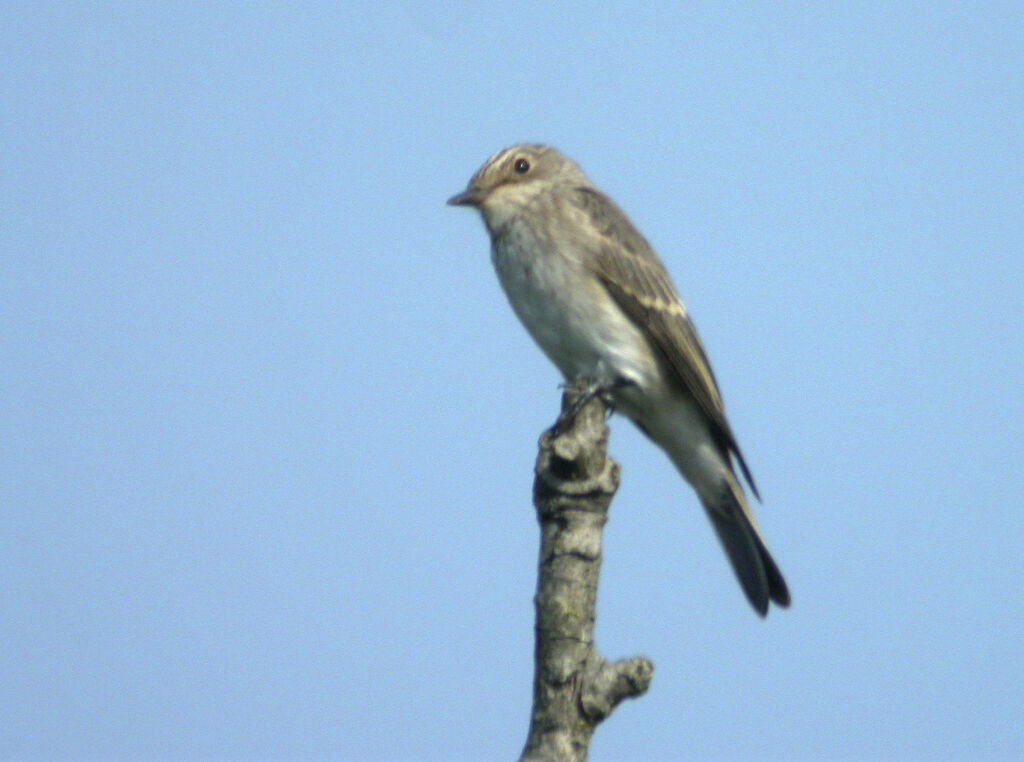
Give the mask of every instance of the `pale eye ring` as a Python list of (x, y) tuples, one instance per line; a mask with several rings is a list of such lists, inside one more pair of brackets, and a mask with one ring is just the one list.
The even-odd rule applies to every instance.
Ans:
[(530, 168), (530, 164), (527, 159), (523, 158), (518, 158), (514, 164), (514, 168), (516, 172), (520, 174), (524, 174), (528, 172)]

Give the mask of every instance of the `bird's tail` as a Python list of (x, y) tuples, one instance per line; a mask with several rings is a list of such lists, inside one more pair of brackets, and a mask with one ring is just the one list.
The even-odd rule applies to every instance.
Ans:
[(770, 600), (783, 607), (787, 607), (791, 601), (785, 580), (765, 544), (741, 488), (733, 475), (729, 472), (715, 495), (702, 496), (702, 502), (747, 598), (761, 617), (766, 616)]

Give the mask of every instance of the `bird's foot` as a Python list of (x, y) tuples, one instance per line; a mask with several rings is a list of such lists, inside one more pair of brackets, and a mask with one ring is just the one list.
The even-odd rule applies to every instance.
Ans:
[(632, 382), (622, 378), (617, 379), (611, 383), (603, 383), (593, 378), (578, 378), (559, 386), (566, 392), (569, 399), (569, 404), (562, 412), (551, 431), (556, 436), (562, 433), (572, 426), (576, 418), (588, 403), (596, 397), (600, 397), (606, 406), (606, 417), (611, 415), (614, 410), (614, 391)]

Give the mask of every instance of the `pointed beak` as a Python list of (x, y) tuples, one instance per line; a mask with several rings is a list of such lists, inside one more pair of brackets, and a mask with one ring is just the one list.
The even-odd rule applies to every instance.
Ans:
[(464, 191), (448, 199), (447, 205), (456, 206), (471, 206), (478, 207), (486, 198), (488, 194), (481, 189), (470, 186)]

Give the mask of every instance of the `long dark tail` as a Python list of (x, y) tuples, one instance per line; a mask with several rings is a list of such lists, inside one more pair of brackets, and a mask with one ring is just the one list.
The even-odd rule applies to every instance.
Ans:
[(704, 506), (746, 596), (759, 615), (766, 616), (770, 600), (784, 608), (790, 604), (789, 592), (785, 580), (766, 546), (736, 479), (729, 479), (720, 494), (716, 498), (703, 500)]

